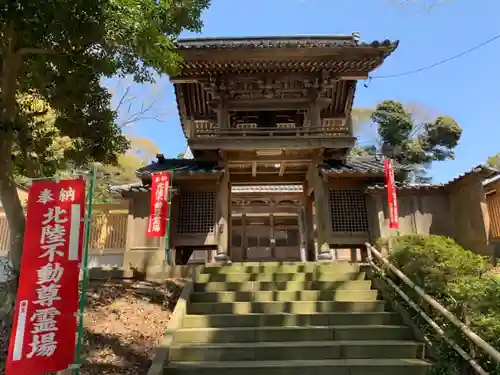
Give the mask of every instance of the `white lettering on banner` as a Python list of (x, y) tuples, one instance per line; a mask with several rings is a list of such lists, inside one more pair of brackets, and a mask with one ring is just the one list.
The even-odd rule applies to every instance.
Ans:
[(46, 225), (41, 228), (41, 235), (40, 244), (50, 244), (57, 243), (63, 241), (66, 234), (66, 229), (63, 225), (59, 224), (52, 225)]
[(75, 198), (75, 190), (72, 188), (70, 187), (67, 189), (62, 188), (60, 191), (59, 196), (59, 201), (62, 202), (74, 202)]
[(163, 200), (164, 200), (165, 194), (165, 183), (159, 183), (156, 188), (155, 195), (156, 201), (159, 202)]
[(51, 190), (49, 189), (46, 189), (42, 190), (37, 201), (37, 203), (47, 204), (49, 202), (54, 200), (53, 194)]
[(42, 221), (42, 225), (45, 225), (53, 221), (54, 222), (60, 224), (65, 223), (69, 220), (68, 219), (67, 217), (62, 217), (62, 216), (67, 214), (67, 211), (58, 206), (56, 206), (56, 207), (48, 209), (47, 213), (43, 215), (45, 219), (46, 220)]
[(33, 330), (30, 332), (33, 334), (48, 332), (53, 332), (58, 330), (57, 323), (55, 317), (61, 315), (60, 311), (53, 307), (48, 307), (50, 308), (36, 310), (30, 319), (33, 324)]
[[(64, 247), (66, 243), (67, 229), (63, 224), (68, 222), (67, 211), (58, 206), (47, 208), (47, 212), (43, 216), (40, 238), (40, 248), (43, 252), (38, 258), (47, 258), (47, 263), (36, 270), (38, 287), (36, 290), (37, 298), (33, 303), (39, 306), (34, 312), (30, 319), (32, 324), (31, 335), (30, 352), (26, 358), (39, 357), (51, 357), (57, 349), (58, 343), (55, 338), (55, 333), (58, 329), (56, 317), (62, 314), (53, 304), (61, 299), (59, 292), (61, 288), (60, 283), (64, 273), (64, 268), (58, 261), (54, 262), (57, 256), (64, 257)], [(75, 198), (75, 192), (73, 188), (59, 190), (59, 202), (72, 202)], [(48, 188), (40, 193), (38, 202), (43, 204), (54, 200), (53, 194)]]
[(51, 357), (57, 349), (57, 341), (55, 341), (55, 332), (48, 332), (50, 333), (39, 334), (41, 335), (35, 334), (33, 336), (33, 341), (29, 345), (32, 349), (30, 353), (27, 356), (27, 358), (32, 358), (33, 356), (42, 357)]
[(152, 218), (152, 231), (156, 232), (160, 232), (161, 226), (161, 220), (159, 216), (155, 214)]
[(47, 263), (46, 265), (37, 270), (38, 278), (37, 284), (55, 283), (55, 284), (59, 283), (61, 279), (64, 272), (64, 268), (62, 267), (60, 263)]
[(61, 297), (57, 294), (59, 294), (60, 285), (54, 284), (53, 283), (48, 285), (40, 285), (40, 287), (36, 289), (37, 297), (38, 299), (33, 302), (38, 305), (45, 307), (52, 307), (55, 301), (60, 301)]

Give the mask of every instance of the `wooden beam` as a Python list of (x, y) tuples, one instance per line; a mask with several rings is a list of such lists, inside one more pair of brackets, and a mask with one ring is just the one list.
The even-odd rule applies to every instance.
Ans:
[(263, 184), (303, 184), (305, 177), (305, 173), (288, 173), (281, 177), (277, 174), (273, 175), (257, 175), (257, 177), (253, 177), (247, 174), (236, 174), (231, 173), (231, 182), (235, 184), (244, 184), (248, 185)]
[(251, 205), (243, 206), (233, 205), (232, 210), (233, 213), (249, 213), (253, 214), (262, 213), (298, 213), (300, 207), (289, 205), (276, 206), (258, 205)]
[[(243, 111), (260, 109), (263, 110), (292, 110), (303, 109), (305, 110), (309, 108), (309, 100), (305, 98), (303, 99), (286, 99), (288, 100), (280, 99), (258, 99), (245, 101), (243, 100), (233, 100), (227, 102), (227, 109), (231, 111)], [(318, 98), (317, 103), (318, 109), (327, 107), (333, 100), (329, 98)], [(218, 104), (215, 101), (214, 103), (208, 103), (213, 106)]]
[(324, 136), (302, 138), (290, 136), (283, 136), (279, 137), (275, 136), (263, 137), (246, 137), (238, 135), (239, 136), (217, 137), (209, 139), (197, 138), (189, 140), (189, 144), (192, 150), (208, 150), (223, 149), (229, 151), (253, 150), (263, 148), (297, 149), (297, 150), (322, 148), (327, 149), (348, 149), (354, 146), (356, 139), (355, 137), (339, 136)]
[[(288, 78), (305, 79), (311, 79), (315, 78), (317, 73), (303, 72), (298, 72), (294, 73), (283, 71), (284, 72), (264, 73), (266, 72), (260, 73), (258, 72), (249, 74), (244, 76), (235, 74), (225, 74), (224, 78), (228, 80), (244, 79), (253, 80), (261, 79), (265, 76), (269, 76), (273, 79), (279, 79), (284, 77)], [(170, 80), (173, 84), (192, 83), (202, 83), (207, 82), (211, 77), (205, 73), (201, 71), (195, 76), (186, 77), (181, 74), (180, 76), (170, 78)], [(353, 72), (349, 73), (344, 73), (332, 74), (331, 77), (338, 80), (366, 80), (369, 76), (367, 72)]]
[(252, 165), (252, 177), (256, 177), (257, 173), (257, 162), (253, 162)]

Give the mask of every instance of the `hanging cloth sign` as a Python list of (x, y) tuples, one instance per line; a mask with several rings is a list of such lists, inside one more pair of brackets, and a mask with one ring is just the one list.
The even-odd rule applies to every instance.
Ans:
[(396, 194), (396, 190), (392, 160), (388, 159), (384, 159), (384, 165), (386, 180), (387, 191), (388, 205), (389, 227), (395, 229), (399, 229), (399, 223), (398, 218), (399, 218), (397, 197)]
[(147, 231), (147, 237), (162, 237), (166, 234), (168, 214), (169, 213), (171, 181), (171, 171), (156, 173), (152, 175), (152, 180), (150, 202), (150, 207)]
[(37, 375), (64, 370), (74, 362), (79, 294), (78, 289), (83, 240), (85, 193), (85, 181), (81, 179), (70, 180), (33, 182), (28, 193), (26, 224), (21, 265), (19, 285), (6, 367), (6, 375), (18, 375), (22, 374)]

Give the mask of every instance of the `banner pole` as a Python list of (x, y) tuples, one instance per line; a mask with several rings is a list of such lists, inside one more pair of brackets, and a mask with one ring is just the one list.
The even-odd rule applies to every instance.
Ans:
[(171, 218), (172, 191), (173, 186), (174, 170), (172, 169), (170, 170), (169, 187), (168, 209), (167, 216), (167, 225), (165, 237), (165, 248), (164, 246), (165, 258), (164, 263), (168, 265), (168, 253), (170, 240)]
[(91, 228), (92, 209), (93, 199), (93, 194), (96, 170), (94, 165), (89, 174), (89, 193), (87, 202), (88, 206), (87, 211), (87, 215), (85, 219), (85, 231), (84, 246), (82, 258), (82, 290), (79, 303), (79, 322), (77, 336), (77, 340), (75, 356), (76, 364), (75, 375), (79, 375), (80, 371), (83, 336), (83, 316), (85, 308), (87, 283), (88, 277), (88, 258)]

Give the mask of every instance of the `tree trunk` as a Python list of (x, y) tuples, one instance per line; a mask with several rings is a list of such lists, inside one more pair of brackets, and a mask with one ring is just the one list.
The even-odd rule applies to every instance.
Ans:
[(12, 135), (4, 132), (0, 138), (0, 198), (7, 217), (10, 234), (10, 246), (9, 259), (12, 263), (13, 270), (17, 276), (19, 274), (22, 251), (25, 226), (25, 219), (23, 209), (18, 195), (16, 186), (13, 175), (13, 164), (11, 159), (12, 145), (13, 139)]
[(21, 56), (13, 52), (15, 47), (15, 35), (13, 29), (9, 27), (7, 38), (9, 43), (7, 52), (1, 63), (1, 82), (0, 98), (1, 108), (0, 129), (3, 130), (0, 134), (0, 198), (6, 214), (10, 231), (10, 247), (9, 258), (12, 263), (13, 270), (16, 276), (19, 275), (25, 226), (25, 220), (24, 213), (19, 198), (16, 185), (14, 181), (14, 174), (12, 156), (12, 150), (14, 141), (13, 126), (17, 116), (17, 104), (16, 100), (17, 88), (17, 80), (20, 67), (22, 62)]

